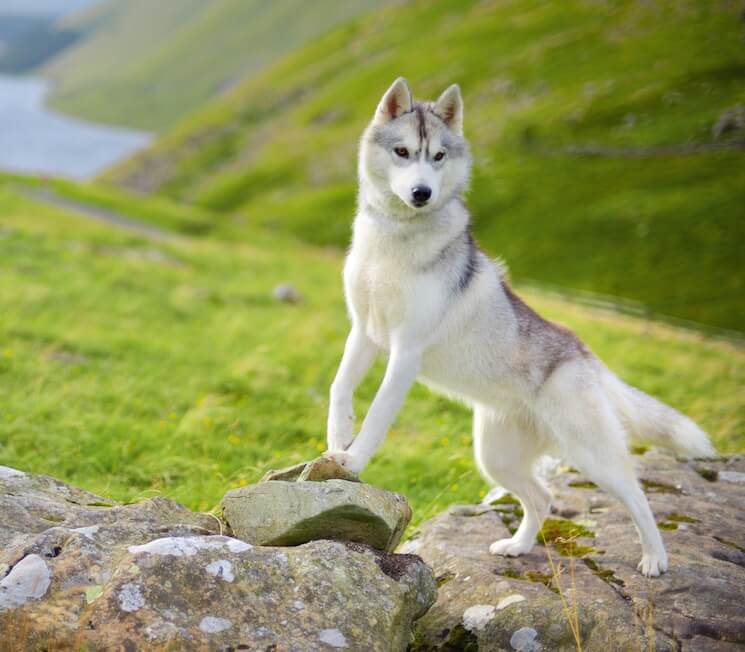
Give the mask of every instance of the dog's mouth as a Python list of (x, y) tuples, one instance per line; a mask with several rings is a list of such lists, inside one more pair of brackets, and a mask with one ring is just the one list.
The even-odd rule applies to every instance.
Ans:
[(432, 208), (433, 202), (431, 198), (427, 200), (420, 200), (418, 201), (411, 197), (403, 197), (397, 193), (394, 193), (396, 197), (400, 202), (402, 206), (412, 211), (416, 214), (421, 214)]
[(403, 198), (399, 196), (400, 201), (401, 200), (402, 204), (409, 208), (419, 212), (426, 208), (431, 207), (432, 203), (432, 199), (426, 200), (421, 200), (417, 201), (412, 198)]

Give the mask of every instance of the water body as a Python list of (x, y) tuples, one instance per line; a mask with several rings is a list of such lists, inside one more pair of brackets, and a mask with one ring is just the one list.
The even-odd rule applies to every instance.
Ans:
[(0, 74), (0, 170), (26, 174), (34, 174), (82, 180), (90, 179), (114, 164), (148, 145), (152, 139), (152, 135), (148, 133), (93, 123), (71, 118), (45, 108), (45, 100), (50, 85), (44, 80), (36, 78), (4, 76)]

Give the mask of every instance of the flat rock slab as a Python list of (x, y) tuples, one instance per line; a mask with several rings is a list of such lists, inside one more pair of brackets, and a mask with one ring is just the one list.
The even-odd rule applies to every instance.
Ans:
[(659, 578), (645, 578), (635, 569), (641, 555), (637, 535), (627, 513), (612, 499), (575, 473), (562, 473), (551, 482), (555, 497), (551, 528), (565, 534), (549, 546), (537, 545), (529, 555), (513, 559), (489, 555), (489, 543), (507, 536), (519, 522), (519, 507), (505, 498), (497, 504), (454, 507), (424, 524), (400, 550), (419, 554), (435, 571), (439, 586), (437, 602), (417, 626), (417, 643), (411, 648), (414, 652), (441, 650), (575, 650), (578, 638), (584, 650), (678, 650), (689, 651), (745, 649), (745, 457), (735, 457), (728, 460), (682, 463), (654, 451), (636, 458), (647, 496), (661, 528), (670, 560), (670, 571)]
[(321, 482), (269, 481), (232, 490), (225, 495), (222, 502), (224, 520), (236, 536), (255, 545), (280, 546), (296, 545), (319, 539), (330, 539), (364, 543), (378, 549), (392, 551), (397, 545), (411, 518), (411, 510), (404, 497), (363, 483), (334, 479)]
[(52, 479), (0, 467), (0, 633), (0, 650), (184, 650), (404, 650), (410, 639), (413, 620), (422, 615), (435, 599), (436, 589), (432, 572), (417, 556), (386, 553), (358, 544), (318, 541), (292, 548), (260, 547), (220, 534), (218, 520), (192, 511), (163, 498), (122, 506)]

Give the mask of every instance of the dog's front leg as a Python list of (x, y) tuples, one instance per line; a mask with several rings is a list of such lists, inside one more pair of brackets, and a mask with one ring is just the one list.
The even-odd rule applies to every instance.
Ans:
[(354, 423), (353, 400), (354, 392), (370, 368), (374, 360), (378, 349), (359, 326), (354, 324), (347, 338), (341, 363), (330, 389), (330, 399), (327, 432), (327, 446), (329, 451), (343, 451), (350, 445), (354, 437)]
[(416, 349), (393, 346), (384, 378), (365, 418), (360, 432), (348, 449), (344, 453), (328, 454), (331, 458), (355, 472), (360, 472), (366, 465), (384, 438), (388, 429), (392, 423), (419, 371), (421, 360), (421, 351)]

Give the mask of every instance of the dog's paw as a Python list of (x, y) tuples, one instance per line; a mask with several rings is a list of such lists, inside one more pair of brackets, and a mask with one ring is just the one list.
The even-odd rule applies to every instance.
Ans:
[(527, 542), (511, 538), (498, 540), (491, 544), (489, 550), (491, 554), (506, 556), (518, 556), (526, 553), (530, 551), (533, 545), (532, 542)]
[(327, 450), (322, 456), (333, 461), (339, 465), (355, 473), (360, 473), (365, 467), (365, 461), (347, 451), (331, 450)]
[(668, 567), (667, 555), (663, 552), (662, 554), (643, 554), (642, 560), (639, 563), (637, 568), (645, 577), (655, 577), (667, 571)]

